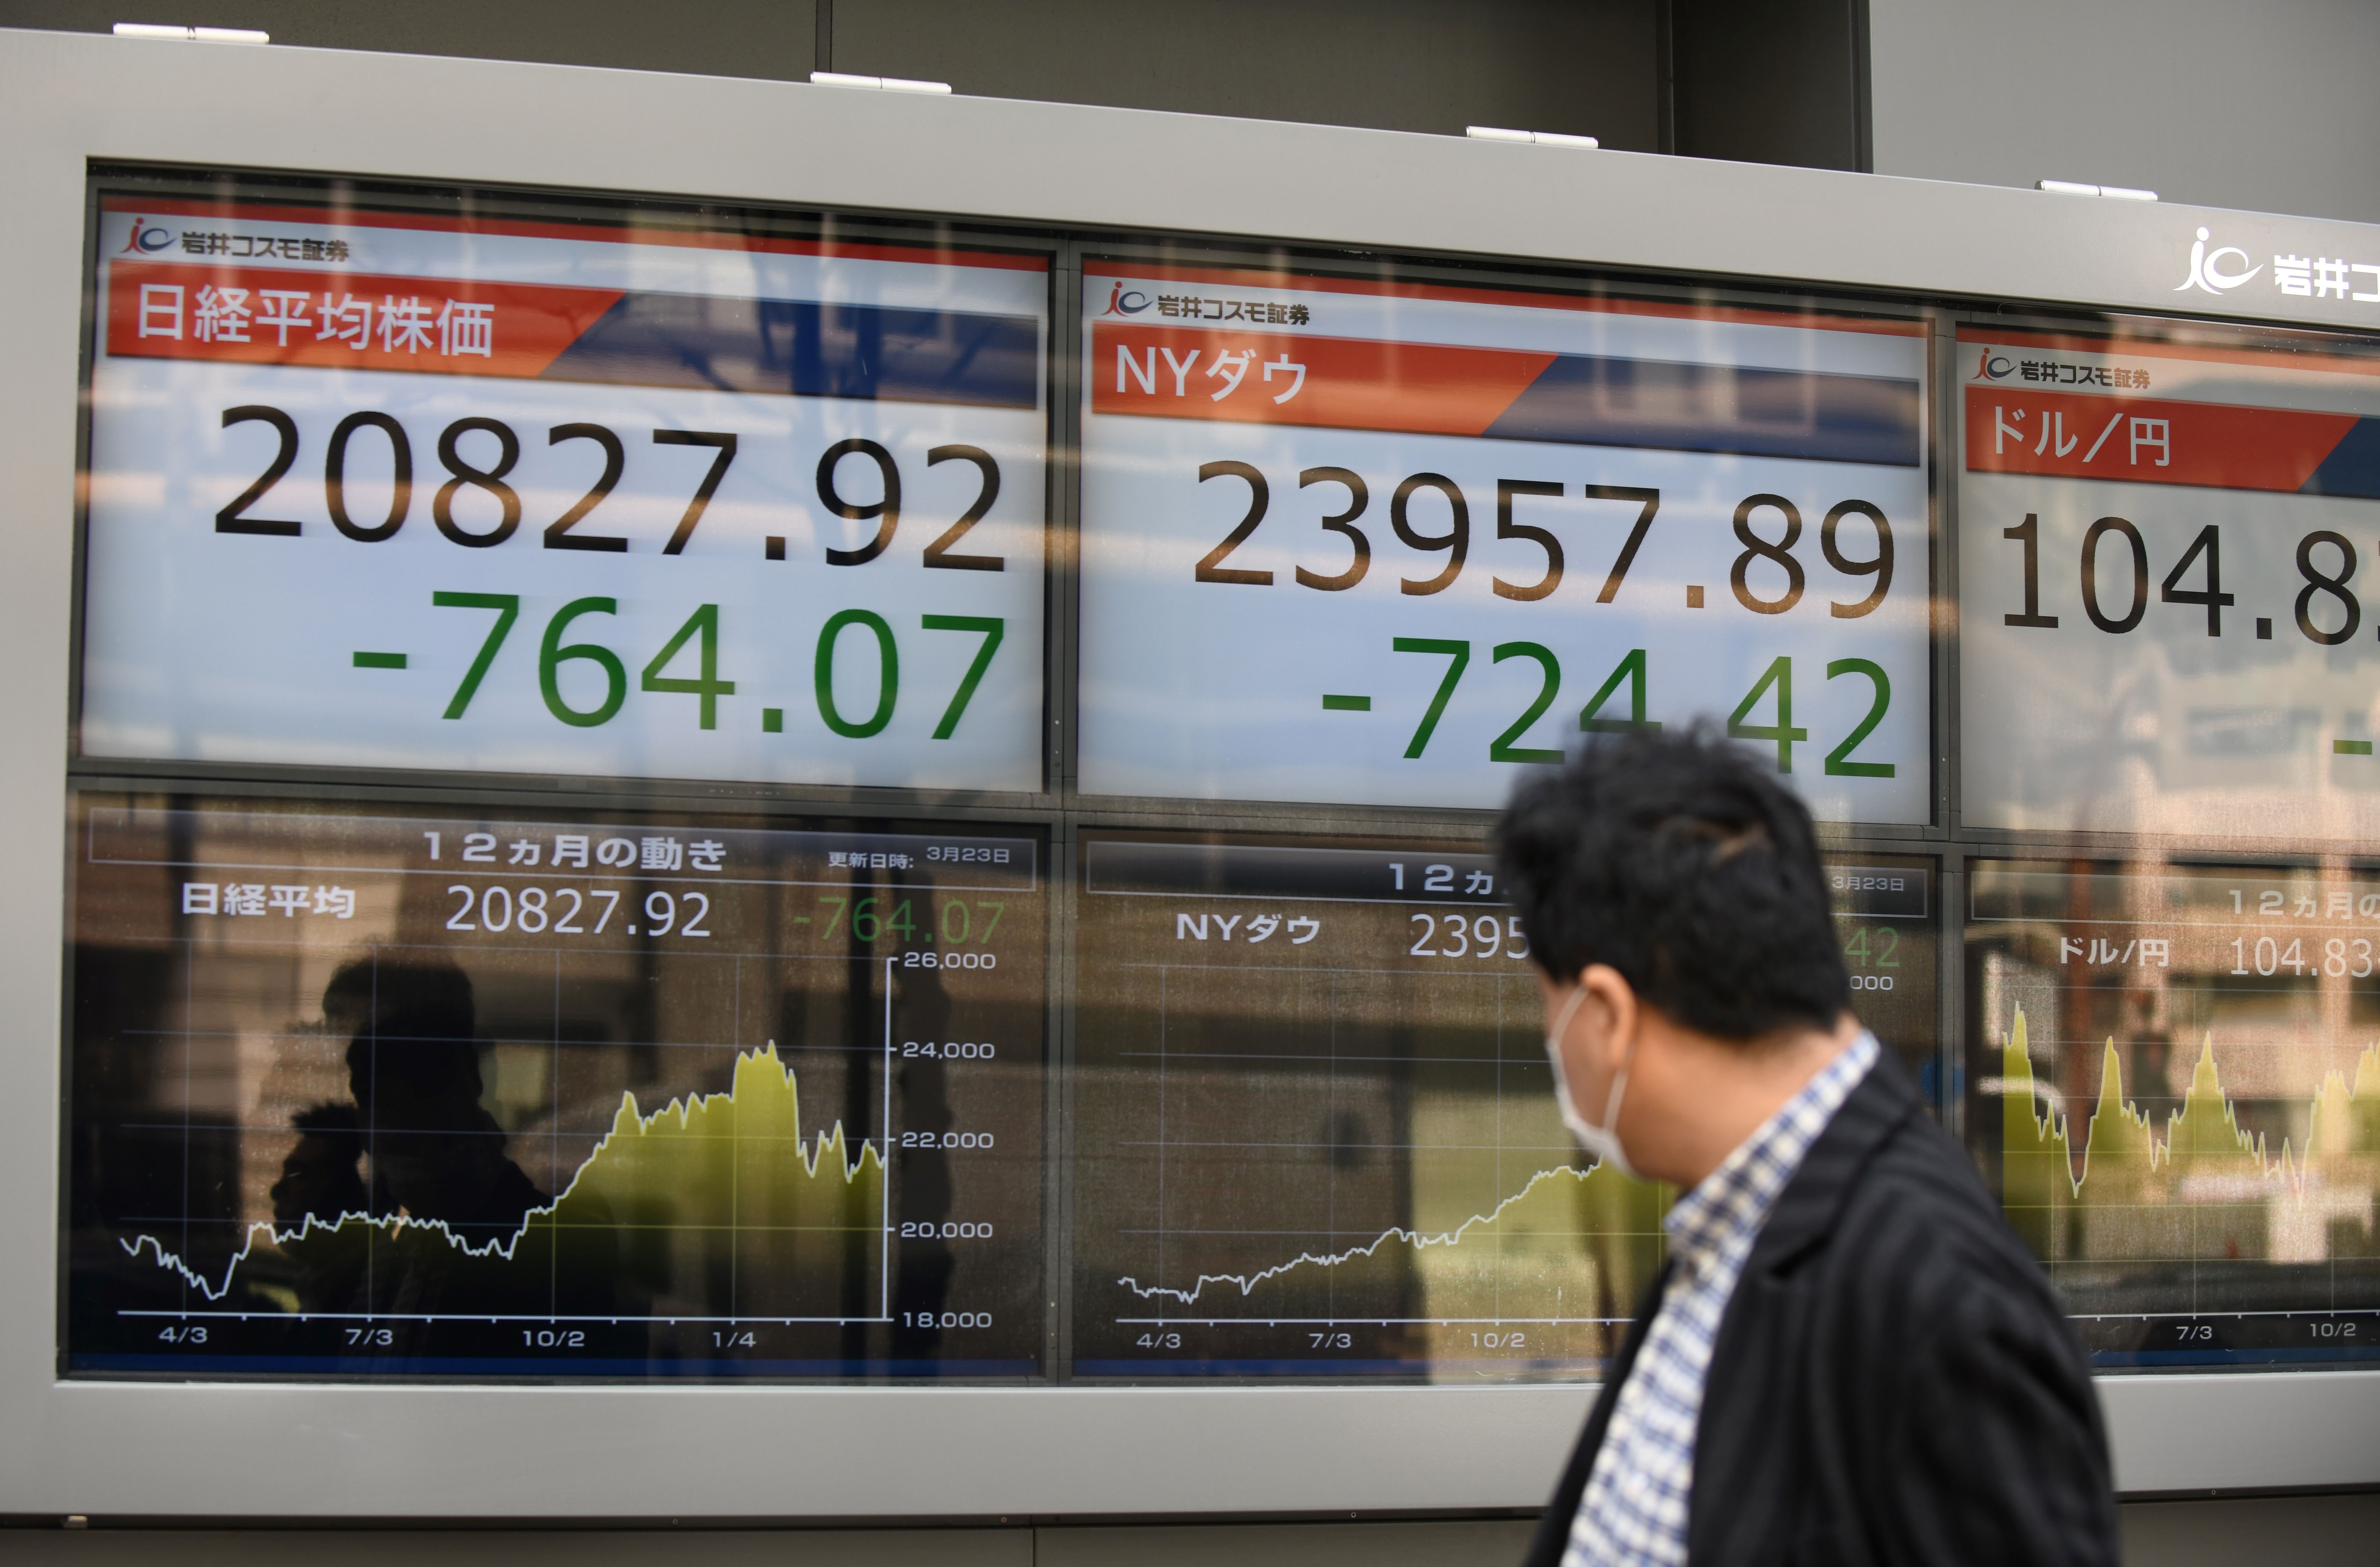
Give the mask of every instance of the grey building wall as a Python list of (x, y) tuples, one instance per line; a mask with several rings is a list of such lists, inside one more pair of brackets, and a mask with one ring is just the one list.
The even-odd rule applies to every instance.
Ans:
[(0, 26), (102, 30), (121, 18), (261, 28), (284, 43), (795, 79), (816, 67), (822, 35), (835, 69), (947, 80), (963, 92), (1457, 134), (1473, 122), (1597, 135), (1607, 146), (2019, 186), (2050, 176), (2155, 188), (2173, 200), (2380, 222), (2380, 98), (2365, 86), (2380, 58), (2380, 6), (2368, 0), (1475, 0), (1458, 6), (1433, 0), (0, 0)]
[(0, 27), (106, 32), (117, 20), (264, 30), (280, 44), (790, 79), (805, 79), (810, 70), (814, 31), (813, 0), (678, 0), (664, 6), (628, 0), (0, 0)]
[(828, 26), (819, 27), (820, 0), (0, 0), (0, 26), (103, 31), (119, 19), (262, 29), (281, 44), (460, 55), (782, 79), (806, 79), (827, 41), (832, 69), (944, 81), (965, 93), (1453, 134), (1475, 123), (1594, 135), (1613, 148), (1658, 151), (1656, 0), (1175, 0), (1119, 6), (1112, 0), (824, 0)]
[(1598, 136), (1607, 146), (1657, 151), (1654, 0), (1172, 0), (1161, 5), (1120, 5), (1105, 0), (832, 0), (832, 58), (835, 70), (948, 80), (960, 92), (1461, 135), (1473, 123)]
[(2045, 177), (2154, 188), (2168, 200), (2366, 222), (2380, 221), (2380, 101), (2369, 86), (2380, 63), (2380, 5), (2363, 0), (1869, 0), (1875, 167), (1879, 173), (2022, 187)]

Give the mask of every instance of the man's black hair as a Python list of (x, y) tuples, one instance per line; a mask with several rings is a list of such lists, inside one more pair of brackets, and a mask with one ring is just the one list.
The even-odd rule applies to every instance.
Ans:
[(1849, 1004), (1849, 979), (1838, 942), (1810, 817), (1802, 804), (1761, 761), (1706, 726), (1677, 733), (1640, 733), (1592, 741), (1563, 767), (1527, 779), (1517, 789), (1493, 835), (1505, 885), (1523, 919), (1535, 961), (1550, 978), (1566, 982), (1596, 962), (1617, 970), (1643, 999), (1674, 1022), (1710, 1036), (1744, 1042), (1797, 1024), (1831, 1029)]

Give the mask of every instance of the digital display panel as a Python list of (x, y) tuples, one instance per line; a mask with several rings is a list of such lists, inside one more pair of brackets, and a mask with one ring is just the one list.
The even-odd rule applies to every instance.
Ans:
[[(1082, 1378), (1427, 1378), (1449, 1380), (1593, 1375), (1603, 1365), (1661, 1262), (1665, 1190), (1582, 1161), (1555, 1110), (1526, 931), (1499, 893), (1490, 858), (1427, 844), (1354, 845), (1320, 841), (1196, 842), (1101, 835), (1086, 840), (1075, 1060), (1072, 1373)], [(1915, 1071), (1934, 1080), (1934, 931), (1929, 860), (1831, 865), (1859, 1010)]]
[[(1661, 1259), (1665, 1192), (1583, 1163), (1552, 1108), (1527, 941), (1483, 853), (1412, 841), (1372, 808), (1488, 808), (1583, 737), (1714, 719), (1833, 822), (1927, 824), (1941, 756), (1973, 842), (1962, 1002), (1938, 989), (1939, 862), (1838, 844), (1827, 864), (1855, 1008), (1963, 1136), (2107, 1368), (2365, 1361), (2380, 1328), (2380, 881), (2315, 851), (2379, 832), (2364, 554), (2374, 363), (2350, 341), (2160, 325), (2063, 336), (1972, 323), (1958, 332), (1961, 732), (1935, 727), (1928, 322), (1895, 316), (1101, 258), (1085, 265), (1080, 364), (1052, 358), (1050, 250), (929, 237), (935, 228), (581, 200), (97, 180), (74, 825), (64, 1371), (96, 1377), (1499, 1380), (1595, 1376)], [(247, 798), (240, 770), (296, 765), (376, 785), (389, 770), (932, 791), (1067, 792), (1012, 824), (911, 802), (898, 820), (812, 791), (808, 819), (594, 803), (390, 805)], [(1050, 385), (1081, 377), (1076, 688), (1045, 690)], [(1238, 804), (1224, 835), (1080, 827), (1079, 876), (1051, 889), (1049, 844), (1114, 796), (1331, 805), (1337, 836), (1293, 836)], [(2044, 832), (2155, 833), (2161, 858), (2050, 859)], [(2192, 865), (2278, 837), (2303, 869)], [(116, 761), (209, 773), (127, 795)], [(1046, 777), (1051, 729), (1075, 735), (1073, 774)], [(1071, 981), (1045, 968), (1050, 930), (1073, 931)]]
[(1917, 322), (1123, 261), (1092, 261), (1084, 281), (1080, 787), (1091, 794), (1499, 808), (1522, 764), (1556, 759), (1582, 735), (1710, 716), (1771, 759), (1823, 819), (1909, 824), (1930, 820), (1930, 532), (1925, 331)]
[(1929, 857), (1865, 854), (1827, 860), (1825, 868), (1855, 1012), (1908, 1074), (1928, 1106), (1938, 1112), (1944, 1101), (1937, 969), (1939, 940), (1933, 859)]
[(2374, 757), (2380, 618), (2370, 611), (2380, 508), (2380, 357), (2342, 339), (2272, 348), (2245, 334), (2168, 336), (2147, 327), (2107, 337), (2062, 336), (1969, 326), (1959, 331), (1965, 437), (1960, 503), (1964, 820), (1974, 827), (2185, 834), (2215, 849), (2249, 840), (2364, 841), (2380, 832), (2380, 759)]
[(1998, 859), (1973, 861), (1968, 929), (1967, 1134), (1978, 1160), (1997, 1177), (2008, 1218), (2043, 1258), (2102, 1367), (2174, 1367), (2369, 1362), (2380, 1358), (2380, 875), (2339, 866), (2287, 869)]
[(73, 820), (67, 1372), (86, 1374), (832, 1379), (1033, 1376), (1043, 1369), (1044, 899), (1039, 839), (1008, 828), (370, 810), (257, 801), (81, 793)]
[(97, 213), (80, 749), (106, 758), (1036, 791), (1042, 781), (1047, 258), (806, 237), (753, 225), (573, 206), (561, 217), (492, 217), (488, 201), (384, 210), (331, 201), (198, 200), (103, 193)]

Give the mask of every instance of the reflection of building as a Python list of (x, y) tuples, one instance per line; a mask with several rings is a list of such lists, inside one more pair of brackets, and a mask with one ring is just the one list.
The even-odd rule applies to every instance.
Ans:
[(2370, 1268), (2380, 1178), (2380, 1030), (2369, 1014), (2380, 973), (2380, 907), (2364, 902), (2380, 885), (2350, 878), (2342, 865), (2296, 870), (2175, 866), (2151, 861), (2120, 867), (1976, 861), (1973, 924), (1975, 1035), (1997, 1042), (1970, 1048), (1976, 1076), (2001, 1097), (2001, 1114), (1969, 1124), (1981, 1157), (1999, 1166), (2009, 1214), (2044, 1256), (2101, 1350), (2155, 1351), (2155, 1316), (2251, 1310), (2224, 1330), (2227, 1354), (2291, 1351), (2288, 1313), (2380, 1308), (2380, 1273)]

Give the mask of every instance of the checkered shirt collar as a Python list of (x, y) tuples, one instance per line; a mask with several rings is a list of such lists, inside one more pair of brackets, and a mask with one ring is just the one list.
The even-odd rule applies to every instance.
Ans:
[(1864, 1031), (1727, 1157), (1716, 1170), (1678, 1199), (1663, 1221), (1672, 1254), (1683, 1266), (1697, 1269), (1734, 1247), (1747, 1247), (1815, 1139), (1879, 1057), (1879, 1046), (1873, 1033)]

